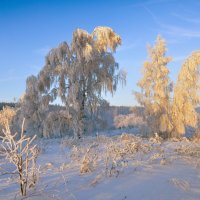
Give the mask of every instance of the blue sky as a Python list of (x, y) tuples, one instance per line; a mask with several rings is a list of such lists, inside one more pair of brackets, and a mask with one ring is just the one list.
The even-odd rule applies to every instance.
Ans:
[(182, 62), (192, 51), (200, 49), (200, 0), (146, 0), (142, 1), (126, 0), (109, 0), (105, 1), (101, 0), (96, 1), (84, 0), (86, 1), (52, 0), (0, 0), (0, 93), (0, 101), (13, 101), (14, 97), (18, 99), (23, 93), (25, 89), (25, 83), (26, 77), (32, 74), (36, 75), (44, 64), (44, 58), (48, 51), (63, 41), (66, 41), (70, 43), (73, 31), (77, 28), (81, 28), (90, 32), (97, 26), (108, 26), (114, 29), (122, 38), (122, 46), (118, 48), (115, 57), (121, 68), (127, 71), (127, 84), (123, 88), (119, 86), (118, 90), (113, 97), (107, 94), (106, 99), (113, 105), (127, 105), (132, 106), (136, 104), (134, 97), (132, 93), (138, 89), (136, 84), (141, 77), (141, 70), (143, 63), (147, 57), (147, 53), (146, 48), (147, 44), (153, 44), (158, 34), (160, 34), (166, 39), (168, 50), (167, 55), (173, 56), (173, 61), (169, 65), (171, 79), (175, 82)]

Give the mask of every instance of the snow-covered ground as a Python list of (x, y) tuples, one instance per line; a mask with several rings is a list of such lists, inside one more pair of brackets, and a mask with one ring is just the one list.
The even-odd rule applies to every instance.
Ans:
[[(40, 152), (38, 159), (38, 163), (40, 167), (40, 176), (39, 181), (35, 189), (29, 190), (28, 195), (24, 199), (41, 199), (92, 200), (105, 200), (109, 199), (120, 200), (174, 200), (178, 199), (193, 200), (200, 200), (200, 144), (189, 141), (185, 138), (181, 140), (175, 140), (162, 141), (158, 138), (154, 138), (149, 140), (129, 134), (125, 134), (109, 137), (102, 135), (95, 137), (86, 137), (81, 140), (77, 140), (70, 138), (37, 140)], [(0, 176), (0, 199), (21, 199), (18, 186), (15, 175), (4, 174)], [(0, 158), (0, 172), (11, 171), (13, 166), (7, 163), (5, 159)]]

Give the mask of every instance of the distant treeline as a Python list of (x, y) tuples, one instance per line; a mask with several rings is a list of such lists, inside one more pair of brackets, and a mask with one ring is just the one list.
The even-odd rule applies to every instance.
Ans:
[[(0, 110), (4, 109), (2, 108), (6, 106), (13, 107), (13, 108), (16, 107), (17, 103), (11, 102), (0, 102)], [(51, 111), (56, 110), (60, 110), (64, 109), (64, 107), (59, 105), (54, 105), (50, 104), (49, 107), (49, 108)]]
[(10, 102), (0, 102), (0, 110), (4, 109), (2, 108), (6, 106), (12, 107), (15, 107), (16, 105), (16, 103)]
[[(109, 109), (116, 112), (116, 114), (128, 114), (130, 113), (130, 109), (133, 107), (125, 106), (110, 106), (110, 108)], [(18, 103), (10, 102), (0, 102), (0, 110), (4, 109), (2, 108), (6, 106), (12, 107), (16, 107), (16, 104)], [(49, 107), (50, 110), (60, 110), (64, 109), (64, 106), (62, 106), (55, 104), (50, 104)]]

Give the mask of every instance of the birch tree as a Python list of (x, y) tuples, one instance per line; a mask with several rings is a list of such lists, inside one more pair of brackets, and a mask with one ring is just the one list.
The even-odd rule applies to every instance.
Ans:
[(84, 30), (78, 29), (74, 32), (71, 45), (66, 42), (61, 43), (58, 47), (51, 50), (47, 56), (45, 65), (39, 74), (39, 87), (40, 91), (47, 95), (50, 95), (54, 100), (58, 97), (60, 97), (66, 108), (72, 118), (72, 127), (76, 136), (80, 138), (82, 134), (86, 131), (85, 123), (89, 114), (95, 111), (102, 101), (102, 92), (109, 92), (112, 94), (116, 91), (117, 85), (119, 80), (125, 80), (125, 73), (117, 73), (119, 67), (118, 66), (113, 55), (116, 49), (121, 43), (121, 39), (110, 27), (96, 27), (91, 34)]
[(199, 83), (200, 79), (200, 51), (196, 51), (191, 54), (185, 61), (182, 66), (179, 74), (178, 77), (177, 83), (175, 87), (174, 94), (173, 102), (172, 113), (174, 128), (174, 133), (181, 135), (185, 133), (185, 130), (186, 126), (190, 126), (194, 128), (197, 127), (198, 119), (198, 114), (196, 110), (195, 110), (198, 105), (199, 107), (200, 101), (200, 95), (199, 97), (200, 87)]
[(20, 106), (20, 111), (19, 116), (20, 114), (19, 120), (23, 121), (21, 120), (24, 118), (26, 119), (25, 126), (25, 128), (29, 135), (33, 135), (37, 133), (39, 136), (43, 136), (43, 123), (45, 110), (46, 110), (48, 105), (49, 99), (51, 97), (47, 96), (43, 97), (39, 91), (38, 88), (38, 81), (37, 77), (32, 75), (27, 78), (26, 83), (26, 90), (24, 95), (21, 99)]
[(169, 70), (167, 67), (168, 63), (173, 59), (165, 55), (167, 50), (165, 41), (159, 35), (156, 40), (155, 46), (151, 47), (151, 46), (148, 47), (149, 59), (144, 62), (143, 71), (143, 75), (142, 79), (138, 82), (138, 86), (141, 88), (141, 92), (135, 94), (138, 101), (140, 105), (144, 107), (144, 116), (146, 120), (151, 132), (153, 133), (157, 132), (167, 137), (167, 133), (171, 131), (172, 127), (170, 116), (170, 94), (171, 88), (170, 90), (171, 85), (169, 77)]

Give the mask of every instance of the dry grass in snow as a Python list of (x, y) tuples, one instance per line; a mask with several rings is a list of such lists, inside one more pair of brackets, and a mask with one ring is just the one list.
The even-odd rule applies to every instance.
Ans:
[[(167, 141), (164, 141), (156, 135), (150, 139), (146, 139), (129, 134), (121, 134), (123, 135), (108, 137), (103, 135), (96, 137), (86, 137), (79, 140), (71, 138), (60, 139), (38, 140), (37, 144), (40, 148), (40, 153), (38, 160), (40, 167), (40, 181), (37, 185), (34, 191), (29, 192), (26, 198), (31, 199), (85, 199), (89, 200), (110, 199), (117, 199), (121, 200), (126, 199), (167, 199), (199, 199), (200, 195), (200, 173), (199, 171), (200, 161), (199, 157), (200, 143), (193, 142), (185, 139), (179, 140), (172, 139)], [(17, 188), (12, 176), (2, 175), (0, 178), (0, 199), (21, 199), (17, 192)], [(8, 171), (10, 166), (1, 158), (1, 167), (6, 166)]]

